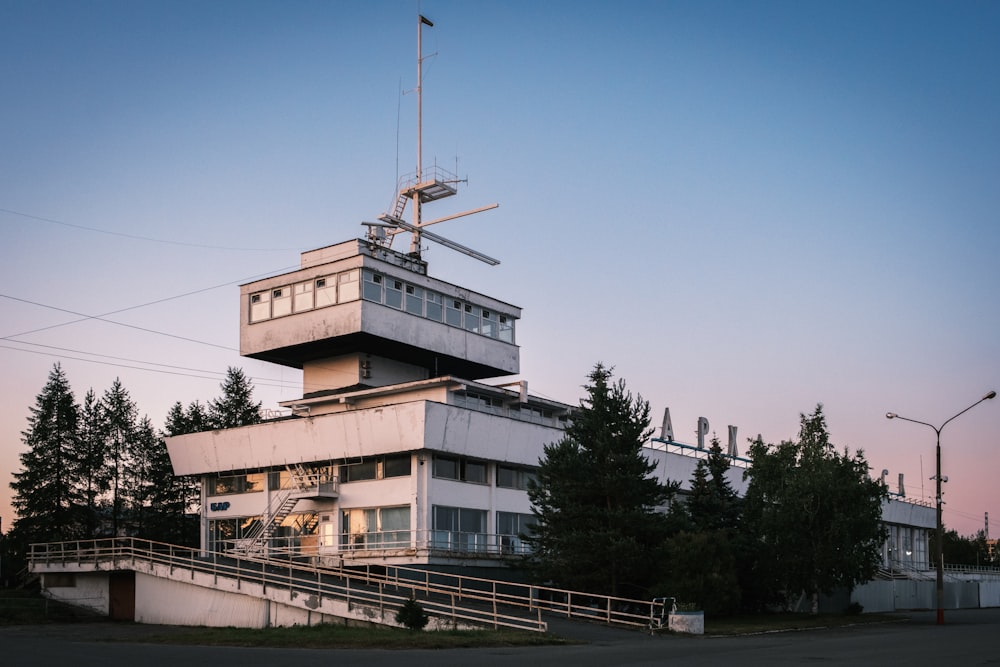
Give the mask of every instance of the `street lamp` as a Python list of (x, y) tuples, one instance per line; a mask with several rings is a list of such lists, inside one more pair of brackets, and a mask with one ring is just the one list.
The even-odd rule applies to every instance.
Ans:
[(940, 427), (936, 427), (929, 423), (904, 417), (892, 412), (885, 413), (887, 419), (899, 419), (927, 426), (934, 430), (937, 436), (936, 453), (936, 507), (937, 539), (936, 570), (937, 624), (942, 626), (944, 622), (943, 599), (944, 579), (943, 570), (943, 537), (942, 502), (941, 448), (940, 441), (941, 432), (947, 424), (985, 400), (993, 399), (997, 393), (991, 390), (976, 402), (945, 421)]

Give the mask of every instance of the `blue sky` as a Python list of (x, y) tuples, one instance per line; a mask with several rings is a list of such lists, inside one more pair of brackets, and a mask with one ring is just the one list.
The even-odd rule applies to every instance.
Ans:
[[(437, 24), (425, 36), (423, 157), (469, 178), (460, 196), (432, 208), (434, 217), (499, 201), (499, 209), (442, 225), (435, 231), (503, 261), (492, 268), (433, 245), (426, 252), (432, 274), (521, 306), (521, 371), (533, 392), (575, 404), (588, 371), (601, 360), (652, 404), (655, 420), (670, 406), (677, 438), (691, 443), (700, 415), (724, 441), (729, 423), (773, 443), (797, 435), (798, 415), (823, 402), (834, 443), (864, 450), (875, 472), (905, 473), (909, 495), (932, 494), (934, 435), (929, 428), (884, 419), (887, 410), (937, 425), (1000, 384), (1000, 264), (1000, 5), (994, 2), (462, 2), (423, 0), (420, 10)], [(0, 514), (10, 526), (9, 473), (19, 465), (20, 432), (53, 363), (60, 361), (80, 399), (89, 387), (103, 393), (117, 376), (158, 427), (171, 403), (213, 398), (227, 365), (241, 365), (254, 378), (265, 406), (300, 395), (299, 374), (238, 357), (238, 283), (297, 266), (299, 251), (353, 238), (392, 201), (397, 175), (415, 167), (416, 2), (201, 2), (0, 0), (0, 278), (0, 364)], [(993, 537), (1000, 533), (1000, 401), (991, 401), (951, 423), (943, 432), (946, 524), (970, 535), (991, 512)], [(121, 324), (78, 319), (54, 308), (107, 317)]]

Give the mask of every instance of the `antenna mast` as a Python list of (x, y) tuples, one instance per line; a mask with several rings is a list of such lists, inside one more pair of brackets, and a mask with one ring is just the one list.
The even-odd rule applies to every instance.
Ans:
[[(424, 58), (422, 48), (422, 31), (424, 26), (433, 27), (435, 23), (418, 13), (417, 52), (417, 161), (415, 173), (400, 179), (394, 209), (391, 213), (384, 213), (379, 217), (380, 223), (362, 222), (368, 228), (367, 237), (370, 242), (380, 247), (389, 248), (395, 235), (401, 232), (409, 232), (411, 236), (409, 255), (419, 260), (421, 256), (421, 240), (425, 238), (489, 264), (496, 265), (500, 261), (440, 236), (423, 230), (425, 226), (496, 208), (498, 203), (424, 222), (422, 218), (422, 204), (457, 194), (458, 177), (435, 165), (425, 174), (422, 165), (422, 67)], [(406, 206), (412, 200), (412, 222), (408, 223), (403, 218)]]
[[(418, 14), (417, 49), (417, 146), (416, 183), (422, 183), (422, 65), (423, 61), (422, 46), (422, 32), (423, 26), (433, 27), (433, 23), (421, 14)], [(411, 231), (410, 254), (419, 256), (420, 252), (421, 234), (420, 230), (421, 222), (421, 204), (419, 191), (414, 190), (413, 195), (413, 220), (412, 224), (415, 229)]]

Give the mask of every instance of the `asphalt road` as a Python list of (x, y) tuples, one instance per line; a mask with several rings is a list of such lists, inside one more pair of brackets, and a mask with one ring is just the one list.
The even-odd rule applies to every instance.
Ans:
[(588, 644), (530, 648), (427, 650), (360, 650), (268, 649), (141, 644), (142, 635), (168, 633), (170, 628), (107, 623), (0, 627), (0, 664), (11, 667), (114, 667), (118, 666), (155, 667), (242, 667), (288, 665), (298, 667), (363, 665), (367, 667), (429, 665), (440, 666), (545, 665), (578, 667), (616, 665), (801, 665), (809, 662), (836, 665), (933, 665), (937, 667), (984, 665), (1000, 665), (1000, 609), (947, 611), (945, 626), (935, 626), (935, 611), (910, 613), (905, 621), (835, 629), (777, 633), (738, 637), (657, 636), (593, 626), (552, 627), (555, 632), (587, 639)]

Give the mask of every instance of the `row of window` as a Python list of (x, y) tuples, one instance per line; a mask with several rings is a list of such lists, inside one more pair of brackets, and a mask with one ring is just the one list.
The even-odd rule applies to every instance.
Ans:
[(253, 323), (302, 312), (357, 300), (361, 298), (407, 312), (411, 314), (513, 344), (515, 318), (411, 284), (399, 279), (369, 270), (354, 269), (250, 294), (249, 322)]
[[(534, 515), (500, 511), (495, 512), (495, 531), (488, 532), (488, 511), (480, 509), (434, 505), (432, 509), (432, 530), (428, 541), (430, 547), (455, 551), (502, 552), (512, 553), (525, 551), (520, 536), (527, 533), (535, 522)], [(339, 545), (342, 549), (375, 549), (408, 548), (413, 542), (410, 505), (390, 507), (342, 509)], [(337, 545), (336, 525), (331, 515), (324, 515), (321, 521), (312, 513), (296, 513), (288, 515), (270, 538), (272, 545), (293, 546), (318, 527), (318, 544), (326, 546)], [(212, 551), (224, 551), (259, 534), (260, 516), (216, 519), (210, 521), (208, 547)]]
[(510, 343), (514, 342), (514, 318), (471, 303), (449, 297), (374, 271), (364, 270), (362, 281), (362, 298), (438, 322)]
[(554, 411), (536, 406), (518, 403), (505, 404), (502, 398), (468, 391), (462, 391), (453, 393), (453, 401), (454, 405), (529, 422), (533, 423), (549, 425), (555, 415)]
[[(481, 484), (488, 484), (487, 469), (487, 462), (479, 460), (441, 455), (434, 455), (432, 475), (438, 478)], [(528, 469), (497, 463), (495, 467), (495, 483), (497, 487), (519, 489), (524, 490), (528, 488), (528, 481), (537, 479), (536, 473)]]
[[(410, 476), (413, 457), (409, 453), (371, 457), (334, 466), (328, 466), (312, 471), (331, 479), (338, 479), (342, 483)], [(265, 490), (265, 478), (269, 489), (289, 488), (289, 473), (285, 471), (211, 477), (207, 481), (207, 495), (214, 496), (261, 492)], [(452, 456), (434, 455), (432, 466), (432, 475), (437, 478), (481, 484), (488, 484), (488, 465), (486, 461)], [(526, 490), (530, 480), (536, 479), (535, 473), (529, 469), (497, 463), (495, 467), (495, 483), (497, 487)]]
[(360, 298), (360, 273), (358, 269), (346, 271), (259, 292), (250, 295), (250, 311), (249, 322), (253, 323), (287, 315), (357, 300)]

